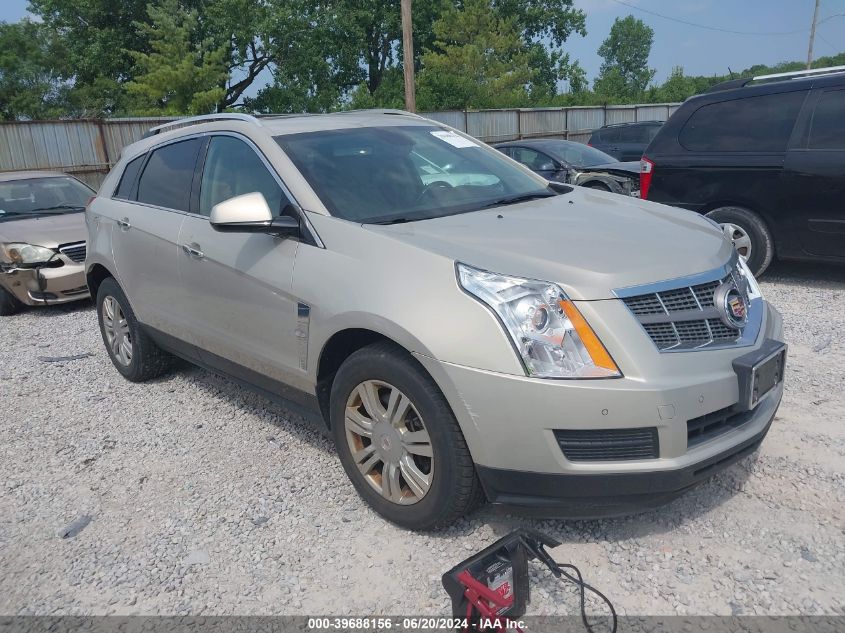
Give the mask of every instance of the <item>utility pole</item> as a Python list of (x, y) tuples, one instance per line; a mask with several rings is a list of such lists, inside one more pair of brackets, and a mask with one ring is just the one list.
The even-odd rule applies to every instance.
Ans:
[(405, 107), (408, 112), (416, 112), (415, 95), (415, 82), (412, 17), (412, 0), (401, 0), (401, 16), (403, 36), (403, 56), (404, 76), (405, 98)]
[(813, 49), (817, 23), (820, 0), (815, 0), (815, 6), (809, 39), (809, 43), (807, 61), (807, 70), (811, 69), (813, 58)]

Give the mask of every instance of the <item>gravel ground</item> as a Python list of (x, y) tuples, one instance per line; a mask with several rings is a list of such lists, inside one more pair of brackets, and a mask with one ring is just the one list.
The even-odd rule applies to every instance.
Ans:
[[(34, 310), (0, 321), (0, 493), (0, 614), (293, 614), (448, 613), (449, 603), (439, 581), (443, 571), (518, 525), (530, 525), (564, 542), (554, 553), (558, 560), (572, 562), (626, 614), (845, 614), (845, 396), (845, 269), (790, 264), (777, 267), (762, 283), (765, 295), (783, 312), (790, 351), (785, 400), (762, 450), (662, 509), (623, 519), (592, 521), (532, 521), (483, 509), (448, 530), (427, 534), (408, 533), (387, 524), (362, 504), (343, 472), (330, 444), (291, 413), (212, 374), (187, 366), (153, 383), (138, 386), (122, 380), (110, 364), (99, 337), (91, 304)], [(577, 594), (544, 574), (535, 574), (530, 614), (578, 613)], [(39, 356), (91, 355), (67, 362), (44, 362)], [(87, 526), (71, 523), (88, 516)]]

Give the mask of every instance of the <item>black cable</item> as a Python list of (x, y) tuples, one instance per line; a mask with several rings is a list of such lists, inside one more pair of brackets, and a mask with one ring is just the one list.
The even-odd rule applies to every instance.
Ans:
[[(599, 590), (584, 582), (580, 571), (575, 565), (569, 564), (560, 564), (555, 561), (555, 567), (550, 570), (559, 578), (562, 576), (568, 579), (579, 587), (581, 616), (585, 627), (590, 633), (594, 633), (594, 630), (587, 618), (585, 604), (585, 590), (590, 591), (600, 598), (608, 607), (611, 613), (612, 622), (611, 633), (616, 633), (617, 629), (617, 615), (613, 606), (609, 599)], [(573, 570), (577, 576), (577, 578), (571, 575), (564, 570), (568, 568)]]
[[(579, 588), (581, 617), (586, 630), (590, 633), (596, 633), (588, 620), (586, 612), (586, 601), (585, 597), (586, 591), (590, 591), (602, 600), (609, 608), (612, 620), (611, 633), (616, 633), (618, 622), (617, 614), (611, 602), (602, 592), (583, 581), (582, 575), (579, 569), (574, 565), (566, 563), (562, 564), (555, 561), (547, 551), (542, 543), (523, 537), (523, 543), (537, 558), (543, 562), (558, 579), (565, 578), (574, 584)], [(576, 576), (570, 575), (565, 569), (572, 569)]]

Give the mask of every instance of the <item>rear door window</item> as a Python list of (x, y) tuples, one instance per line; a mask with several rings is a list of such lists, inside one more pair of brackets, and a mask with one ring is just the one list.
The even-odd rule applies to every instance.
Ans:
[(736, 99), (703, 106), (694, 112), (680, 132), (679, 141), (682, 146), (691, 151), (713, 152), (779, 152), (785, 150), (797, 116), (806, 95), (806, 90)]
[(816, 106), (812, 119), (808, 145), (808, 149), (830, 149), (845, 150), (845, 90), (833, 90), (822, 94)]
[(173, 143), (152, 151), (149, 159), (139, 181), (137, 198), (139, 202), (181, 211), (188, 211), (190, 206), (191, 185), (199, 151), (202, 141), (198, 137)]
[(216, 136), (211, 139), (205, 161), (200, 191), (199, 214), (209, 217), (213, 206), (230, 198), (249, 193), (257, 192), (262, 194), (274, 215), (278, 215), (289, 202), (281, 187), (257, 154), (248, 144), (237, 138), (229, 136)]

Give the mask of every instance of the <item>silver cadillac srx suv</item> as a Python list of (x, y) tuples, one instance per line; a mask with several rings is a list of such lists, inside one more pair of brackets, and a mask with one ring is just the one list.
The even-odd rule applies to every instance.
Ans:
[(545, 515), (589, 517), (626, 513), (661, 504), (755, 450), (767, 432), (782, 397), (785, 355), (780, 314), (762, 298), (757, 283), (717, 226), (697, 214), (632, 198), (549, 182), (486, 145), (434, 121), (398, 111), (367, 111), (327, 115), (254, 118), (246, 115), (212, 115), (160, 126), (126, 149), (86, 212), (88, 231), (87, 280), (97, 305), (101, 333), (115, 367), (127, 380), (144, 381), (166, 371), (174, 354), (306, 411), (333, 438), (341, 462), (360, 496), (385, 518), (411, 529), (425, 529), (454, 520), (482, 500)]

